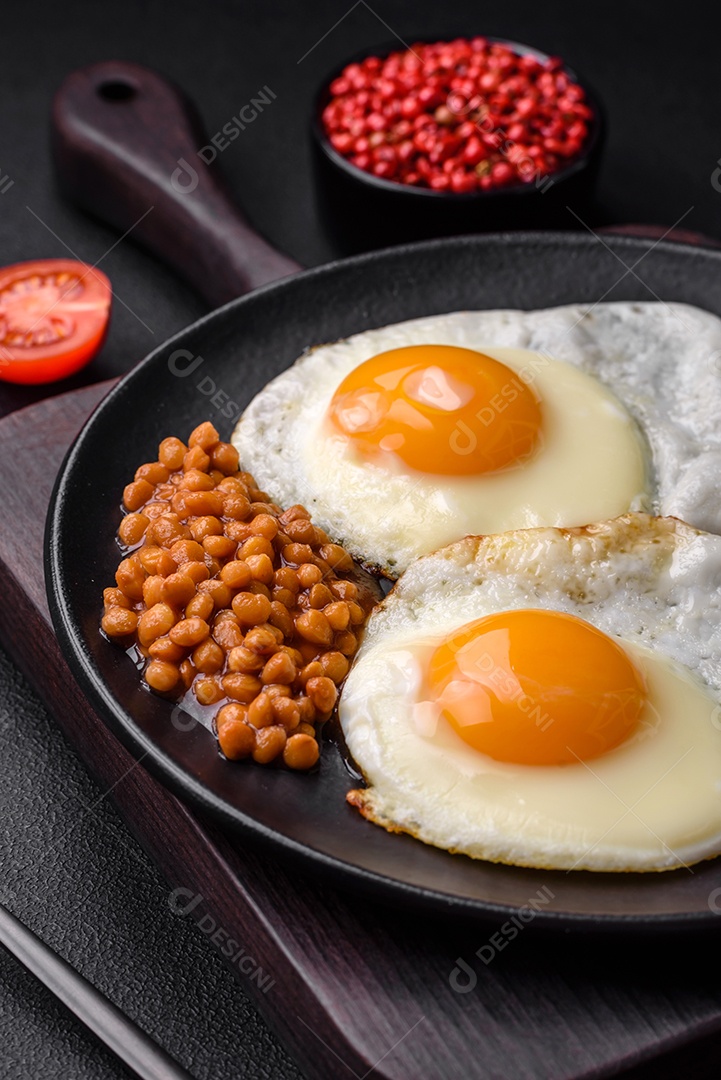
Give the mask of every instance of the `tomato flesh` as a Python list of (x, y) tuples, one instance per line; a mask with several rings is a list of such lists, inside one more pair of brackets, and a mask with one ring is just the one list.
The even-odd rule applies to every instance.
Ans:
[(107, 334), (112, 296), (110, 281), (100, 270), (78, 261), (66, 259), (51, 259), (16, 264), (0, 269), (0, 380), (24, 384), (46, 383), (69, 377), (91, 361), (102, 345)]

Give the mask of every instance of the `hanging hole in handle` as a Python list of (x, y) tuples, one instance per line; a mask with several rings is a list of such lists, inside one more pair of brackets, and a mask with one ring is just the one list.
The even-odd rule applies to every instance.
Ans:
[(121, 102), (128, 101), (136, 95), (137, 91), (136, 87), (130, 83), (121, 79), (103, 81), (97, 88), (97, 93), (104, 99), (111, 102)]

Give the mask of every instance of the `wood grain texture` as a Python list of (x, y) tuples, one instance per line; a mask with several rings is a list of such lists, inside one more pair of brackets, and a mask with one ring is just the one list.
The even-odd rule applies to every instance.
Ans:
[[(69, 674), (50, 628), (42, 575), (42, 524), (54, 477), (68, 443), (109, 383), (58, 397), (0, 421), (0, 638), (46, 701), (104, 791), (108, 791), (134, 834), (161, 866), (172, 887), (184, 890), (171, 900), (181, 909), (186, 904), (222, 952), (229, 938), (240, 943), (273, 982), (261, 984), (226, 959), (254, 996), (260, 1010), (310, 1077), (325, 1080), (370, 1074), (380, 1080), (558, 1080), (613, 1076), (675, 1078), (681, 1069), (698, 1078), (716, 1076), (721, 1024), (712, 939), (675, 939), (665, 942), (595, 942), (586, 936), (543, 937), (532, 923), (488, 960), (492, 931), (470, 924), (429, 921), (321, 887), (258, 849), (242, 846), (188, 809), (139, 766), (89, 708)], [(18, 484), (18, 462), (23, 462), (26, 484)]]
[(215, 307), (257, 287), (299, 270), (298, 263), (277, 251), (254, 231), (231, 199), (218, 171), (206, 163), (217, 151), (205, 133), (195, 109), (178, 88), (149, 69), (133, 63), (106, 61), (71, 73), (60, 87), (53, 102), (52, 129), (53, 153), (58, 180), (64, 194), (86, 210), (123, 232), (132, 231), (133, 238), (167, 262)]

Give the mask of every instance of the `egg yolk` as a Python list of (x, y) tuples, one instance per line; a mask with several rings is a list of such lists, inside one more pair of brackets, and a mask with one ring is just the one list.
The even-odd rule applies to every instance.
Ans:
[(427, 691), (460, 737), (473, 748), (500, 761), (536, 765), (555, 765), (588, 760), (612, 750), (631, 734), (645, 705), (647, 693), (645, 678), (618, 643), (593, 626), (574, 616), (547, 610), (515, 610), (491, 615), (468, 624), (443, 642), (432, 655), (427, 675)]
[(356, 367), (337, 388), (327, 412), (331, 427), (349, 439), (362, 457), (376, 461), (383, 452), (395, 454), (407, 467), (426, 473), (463, 476), (494, 472), (523, 464), (539, 449), (542, 423), (541, 408), (530, 385), (505, 364), (473, 350), (453, 346), (415, 345), (383, 352)]

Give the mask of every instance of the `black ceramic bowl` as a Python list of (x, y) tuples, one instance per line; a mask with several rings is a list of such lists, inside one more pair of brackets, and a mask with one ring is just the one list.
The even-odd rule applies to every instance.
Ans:
[[(586, 81), (567, 65), (564, 72), (583, 88), (593, 115), (584, 149), (567, 166), (545, 177), (507, 187), (464, 194), (437, 191), (379, 178), (356, 167), (334, 149), (323, 128), (322, 113), (331, 96), (330, 85), (348, 64), (372, 55), (383, 57), (400, 48), (397, 41), (352, 57), (326, 77), (315, 99), (312, 126), (319, 207), (326, 227), (346, 251), (357, 251), (407, 241), (476, 232), (534, 228), (576, 228), (579, 221), (566, 209), (570, 206), (582, 219), (589, 212), (600, 161), (605, 127), (602, 108)], [(501, 38), (487, 37), (490, 42), (506, 45), (521, 55), (530, 55), (543, 62), (550, 56), (527, 45)]]

